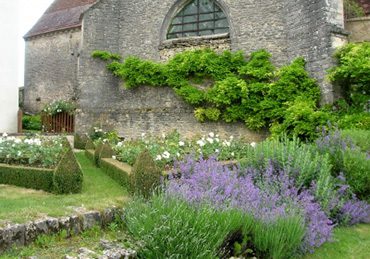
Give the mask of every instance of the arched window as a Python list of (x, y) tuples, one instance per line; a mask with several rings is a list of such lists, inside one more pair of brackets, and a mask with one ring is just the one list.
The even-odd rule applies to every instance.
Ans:
[(181, 38), (185, 37), (196, 36), (200, 36), (217, 34), (228, 33), (229, 31), (229, 24), (226, 16), (219, 6), (218, 6), (214, 0), (193, 0), (184, 7), (173, 19), (170, 25), (167, 35), (167, 39)]

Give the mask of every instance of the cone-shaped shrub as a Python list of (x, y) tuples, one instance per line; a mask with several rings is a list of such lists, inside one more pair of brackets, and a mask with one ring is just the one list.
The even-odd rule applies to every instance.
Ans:
[(85, 149), (88, 139), (88, 138), (85, 134), (81, 135), (76, 133), (74, 136), (74, 148), (79, 149)]
[(103, 149), (103, 145), (101, 142), (96, 148), (94, 154), (94, 161), (96, 166), (99, 167), (100, 167), (100, 163), (99, 162), (101, 150)]
[(82, 187), (83, 175), (82, 171), (79, 165), (71, 148), (70, 147), (64, 155), (54, 173), (53, 182), (54, 188), (54, 192), (58, 194), (78, 193), (81, 192)]
[(155, 163), (148, 150), (144, 150), (137, 158), (133, 167), (132, 174), (132, 183), (135, 193), (142, 195), (147, 198), (151, 195), (156, 187), (160, 185), (162, 174), (161, 170), (157, 167)]
[(112, 157), (114, 154), (114, 152), (112, 148), (109, 143), (104, 143), (101, 150), (99, 157), (99, 159), (106, 158), (112, 158)]
[(93, 142), (89, 137), (86, 142), (85, 149), (88, 150), (90, 149), (95, 150), (95, 146)]

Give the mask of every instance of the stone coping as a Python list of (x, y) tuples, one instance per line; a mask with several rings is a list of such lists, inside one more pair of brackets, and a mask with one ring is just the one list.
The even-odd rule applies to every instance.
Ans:
[(24, 246), (28, 245), (37, 239), (38, 236), (48, 234), (46, 235), (55, 234), (61, 231), (67, 231), (67, 236), (76, 235), (97, 225), (103, 227), (104, 227), (113, 222), (117, 216), (121, 216), (123, 209), (121, 208), (108, 208), (103, 211), (93, 211), (83, 212), (77, 215), (58, 218), (49, 217), (22, 224), (10, 224), (0, 229), (0, 254), (14, 246)]

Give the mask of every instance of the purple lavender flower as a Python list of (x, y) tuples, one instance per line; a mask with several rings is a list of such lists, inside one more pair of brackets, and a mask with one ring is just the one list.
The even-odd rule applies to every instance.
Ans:
[(270, 161), (267, 167), (258, 169), (252, 168), (243, 171), (238, 167), (229, 168), (220, 164), (213, 158), (206, 160), (195, 161), (188, 157), (184, 162), (176, 163), (173, 176), (170, 179), (166, 187), (166, 194), (170, 196), (180, 198), (198, 206), (204, 203), (210, 204), (216, 208), (221, 210), (233, 208), (240, 209), (265, 222), (275, 221), (279, 218), (300, 215), (304, 216), (307, 229), (302, 248), (305, 251), (311, 251), (330, 239), (333, 225), (314, 198), (310, 190), (300, 190), (295, 185), (295, 180), (290, 174), (279, 167), (278, 163)]

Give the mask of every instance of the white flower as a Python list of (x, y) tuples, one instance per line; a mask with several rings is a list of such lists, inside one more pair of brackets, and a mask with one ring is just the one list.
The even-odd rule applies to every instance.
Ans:
[(4, 134), (1, 136), (6, 137), (9, 135), (7, 133), (2, 133)]
[(158, 161), (162, 160), (162, 156), (161, 155), (157, 155), (155, 160)]
[(108, 141), (108, 139), (103, 139), (103, 143), (107, 143)]
[(117, 145), (117, 147), (122, 147), (123, 146), (123, 142), (118, 142)]
[(166, 159), (170, 158), (170, 153), (167, 151), (165, 151), (162, 155), (162, 157)]
[(202, 139), (200, 141), (199, 139), (196, 143), (200, 146), (202, 147), (206, 144), (205, 143)]
[(214, 142), (213, 138), (207, 138), (207, 141), (211, 144), (215, 143)]
[(142, 132), (141, 137), (144, 138), (146, 134), (144, 132), (143, 134)]
[(17, 138), (16, 140), (15, 138), (15, 143), (18, 144), (22, 142), (21, 140)]
[(234, 136), (231, 136), (229, 137), (231, 141), (232, 140), (234, 139)]
[(42, 145), (40, 144), (42, 144), (40, 139), (34, 139), (33, 142), (35, 145), (40, 146)]
[(112, 159), (116, 160), (117, 158), (117, 157), (113, 155), (112, 158)]
[(250, 143), (250, 145), (254, 148), (255, 148), (257, 144), (254, 142)]
[(213, 138), (215, 135), (213, 132), (210, 132), (209, 135), (209, 137)]
[(181, 147), (185, 145), (186, 144), (182, 141), (179, 141), (179, 146), (181, 146)]
[(20, 152), (19, 150), (17, 153), (17, 156), (21, 156), (22, 154), (21, 150)]
[(219, 153), (220, 151), (221, 150), (217, 149), (216, 148), (215, 153)]
[(235, 154), (234, 151), (233, 153), (232, 151), (231, 156), (233, 156), (234, 158)]
[(165, 139), (166, 137), (166, 136), (163, 132), (162, 134), (162, 138)]
[(216, 134), (216, 138), (219, 138), (219, 134)]
[(218, 144), (220, 141), (218, 137), (216, 137), (215, 140)]
[(231, 147), (229, 146), (231, 146), (231, 142), (224, 140), (226, 141), (223, 141), (222, 145), (225, 146)]
[(180, 157), (180, 153), (178, 151), (176, 154), (177, 157)]
[(57, 109), (58, 114), (59, 113), (63, 111), (61, 109)]

